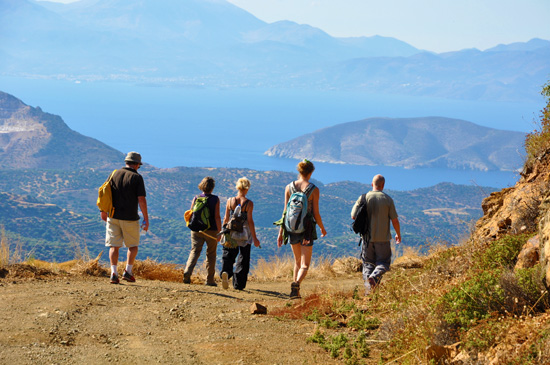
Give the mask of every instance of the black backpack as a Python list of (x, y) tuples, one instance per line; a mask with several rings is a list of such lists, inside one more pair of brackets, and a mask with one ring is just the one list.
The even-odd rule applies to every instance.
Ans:
[(359, 245), (361, 244), (361, 240), (365, 240), (368, 238), (369, 226), (369, 221), (367, 211), (367, 207), (366, 194), (362, 194), (360, 202), (357, 211), (355, 219), (351, 224), (351, 228), (353, 232), (360, 235)]

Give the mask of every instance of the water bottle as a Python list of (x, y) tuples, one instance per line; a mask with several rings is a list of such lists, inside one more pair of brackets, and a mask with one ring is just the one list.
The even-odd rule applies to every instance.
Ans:
[(236, 209), (235, 207), (234, 215), (238, 217), (239, 216), (241, 215), (241, 205), (239, 205), (241, 204), (237, 205)]

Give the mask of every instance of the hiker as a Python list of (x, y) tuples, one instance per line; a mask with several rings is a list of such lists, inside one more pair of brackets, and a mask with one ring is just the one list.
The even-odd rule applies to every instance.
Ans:
[(215, 268), (217, 244), (221, 237), (216, 235), (221, 227), (220, 209), (220, 205), (218, 196), (212, 194), (215, 186), (215, 180), (211, 177), (204, 177), (197, 187), (203, 192), (200, 195), (194, 198), (190, 206), (192, 210), (196, 199), (200, 197), (207, 197), (207, 202), (206, 209), (208, 209), (210, 227), (204, 231), (191, 231), (191, 249), (187, 263), (184, 271), (183, 282), (187, 284), (191, 283), (191, 276), (202, 250), (205, 241), (207, 245), (206, 254), (207, 279), (205, 284), (209, 286), (217, 286), (214, 279), (216, 267)]
[[(285, 187), (285, 208), (282, 219), (274, 224), (280, 225), (277, 243), (279, 248), (288, 241), (290, 242), (294, 258), (294, 267), (293, 280), (290, 295), (291, 299), (295, 299), (300, 298), (300, 285), (306, 276), (311, 262), (313, 241), (317, 239), (316, 224), (321, 228), (321, 237), (325, 237), (327, 233), (324, 227), (319, 210), (319, 201), (320, 193), (318, 188), (309, 181), (315, 168), (313, 163), (305, 159), (296, 166), (299, 173), (298, 180), (292, 182)], [(301, 214), (294, 216), (294, 212), (289, 211), (296, 209), (292, 198), (301, 194), (306, 206), (307, 210)]]
[[(254, 206), (253, 202), (246, 197), (251, 184), (247, 178), (243, 177), (238, 180), (235, 187), (238, 192), (236, 196), (228, 199), (223, 222), (223, 226), (228, 233), (221, 239), (226, 241), (222, 249), (222, 267), (221, 271), (222, 287), (226, 290), (229, 286), (228, 281), (232, 277), (232, 283), (235, 290), (243, 290), (246, 286), (250, 265), (251, 244), (254, 243), (255, 247), (260, 247), (260, 242), (257, 237), (253, 217), (253, 210)], [(242, 231), (245, 233), (243, 239), (231, 239), (232, 232), (227, 227), (234, 215), (238, 214), (239, 210), (243, 218)], [(235, 270), (232, 269), (236, 259), (237, 259)]]
[(142, 166), (141, 155), (136, 152), (129, 152), (124, 160), (126, 165), (121, 169), (116, 170), (112, 175), (111, 180), (112, 202), (113, 202), (114, 212), (112, 217), (108, 217), (108, 213), (101, 211), (101, 219), (106, 222), (106, 237), (105, 246), (110, 247), (109, 256), (111, 268), (110, 284), (119, 284), (117, 268), (120, 247), (124, 244), (128, 249), (127, 256), (127, 264), (121, 279), (131, 282), (135, 282), (132, 270), (138, 251), (138, 247), (140, 239), (140, 228), (138, 210), (138, 204), (143, 216), (143, 221), (141, 227), (146, 232), (149, 227), (149, 221), (147, 208), (146, 193), (143, 177), (136, 171)]
[[(372, 184), (372, 190), (365, 195), (366, 200), (367, 212), (368, 232), (365, 238), (361, 254), (363, 265), (363, 276), (367, 294), (377, 286), (380, 282), (383, 274), (390, 269), (391, 257), (392, 256), (391, 247), (390, 220), (396, 233), (395, 238), (396, 244), (401, 243), (401, 236), (399, 220), (393, 200), (390, 196), (383, 192), (385, 181), (383, 176), (378, 174), (373, 177)], [(360, 195), (351, 212), (352, 219), (355, 219), (362, 197)]]

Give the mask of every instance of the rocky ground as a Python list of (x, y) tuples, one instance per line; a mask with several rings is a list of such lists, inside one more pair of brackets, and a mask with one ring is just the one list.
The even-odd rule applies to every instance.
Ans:
[[(202, 285), (146, 280), (139, 280), (135, 283), (109, 284), (108, 278), (77, 276), (58, 276), (44, 279), (0, 279), (0, 300), (2, 307), (0, 314), (0, 364), (71, 364), (108, 363), (131, 364), (170, 363), (201, 364), (328, 364), (336, 362), (316, 344), (307, 343), (306, 339), (314, 332), (315, 324), (304, 320), (288, 320), (269, 315), (250, 314), (250, 306), (258, 302), (270, 309), (285, 307), (288, 303), (289, 282), (250, 282), (246, 290), (240, 291)], [(353, 279), (305, 280), (302, 290), (304, 294), (318, 290), (347, 290), (361, 284), (360, 276)]]

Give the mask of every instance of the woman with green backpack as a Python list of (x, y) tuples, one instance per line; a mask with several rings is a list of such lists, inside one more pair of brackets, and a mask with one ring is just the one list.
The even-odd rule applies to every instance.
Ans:
[(327, 233), (324, 227), (319, 210), (319, 201), (320, 193), (318, 188), (309, 181), (315, 168), (312, 162), (305, 159), (296, 166), (299, 173), (298, 180), (291, 182), (285, 189), (285, 207), (282, 220), (280, 222), (280, 228), (278, 238), (278, 248), (289, 241), (291, 245), (294, 258), (294, 266), (293, 281), (291, 285), (291, 291), (290, 295), (291, 299), (300, 298), (300, 285), (306, 276), (311, 262), (313, 241), (317, 239), (317, 235), (315, 226), (319, 225), (321, 232), (321, 237), (325, 237)]
[[(212, 194), (215, 186), (215, 180), (211, 177), (204, 177), (197, 187), (203, 192), (192, 200), (190, 211), (194, 212), (187, 225), (191, 230), (191, 249), (184, 273), (183, 282), (187, 284), (191, 283), (191, 276), (202, 250), (204, 243), (207, 243), (206, 260), (207, 276), (206, 285), (213, 286), (217, 286), (214, 278), (215, 272), (217, 244), (220, 238), (217, 234), (221, 227), (220, 204), (218, 196)], [(201, 208), (197, 208), (200, 204)]]

